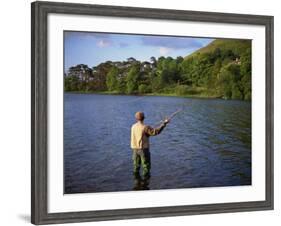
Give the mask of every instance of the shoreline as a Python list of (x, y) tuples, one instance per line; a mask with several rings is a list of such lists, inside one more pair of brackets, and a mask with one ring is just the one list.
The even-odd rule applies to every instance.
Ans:
[(64, 91), (64, 93), (77, 94), (87, 94), (106, 95), (116, 95), (125, 96), (148, 96), (171, 97), (190, 98), (209, 99), (218, 99), (225, 100), (225, 99), (218, 96), (211, 96), (200, 94), (181, 95), (180, 95), (168, 93), (155, 93), (137, 94), (128, 94), (116, 92), (106, 91), (94, 92), (96, 91)]

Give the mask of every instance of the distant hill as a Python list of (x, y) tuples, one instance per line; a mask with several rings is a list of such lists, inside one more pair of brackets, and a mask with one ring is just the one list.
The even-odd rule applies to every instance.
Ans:
[(228, 39), (217, 39), (207, 45), (208, 46), (203, 47), (189, 55), (184, 58), (187, 59), (191, 57), (199, 56), (201, 54), (205, 53), (209, 53), (213, 52), (217, 49), (219, 49), (222, 51), (231, 51), (236, 55), (242, 55), (242, 54), (246, 49), (251, 47), (251, 42), (250, 40), (246, 40)]
[(191, 86), (207, 88), (207, 95), (213, 95), (227, 99), (236, 99), (251, 100), (251, 40), (217, 39), (206, 46), (185, 57), (181, 67), (182, 69), (182, 78), (185, 78), (185, 83), (181, 83)]

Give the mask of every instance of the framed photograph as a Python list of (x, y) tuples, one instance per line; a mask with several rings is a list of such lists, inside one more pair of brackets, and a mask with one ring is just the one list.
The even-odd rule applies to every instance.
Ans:
[(35, 2), (31, 4), (32, 12), (32, 204), (32, 224), (63, 223), (202, 214), (245, 211), (273, 210), (273, 16), (267, 16), (143, 8), (49, 2)]

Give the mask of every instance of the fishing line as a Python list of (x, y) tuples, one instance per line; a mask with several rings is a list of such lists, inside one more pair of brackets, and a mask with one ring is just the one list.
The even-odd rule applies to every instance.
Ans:
[[(158, 126), (158, 125), (163, 123), (165, 120), (166, 119), (170, 120), (176, 116), (176, 115), (184, 110), (185, 105), (184, 105), (176, 111), (174, 112), (170, 115), (164, 119), (163, 119), (154, 125), (154, 127)], [(142, 96), (140, 97), (139, 97), (129, 101), (121, 102), (121, 104), (127, 104), (139, 101), (147, 97), (148, 96)]]
[(126, 104), (134, 102), (139, 101), (147, 97), (145, 96), (140, 96), (142, 97), (135, 98), (132, 100), (121, 102), (121, 104)]
[[(183, 108), (182, 108), (178, 109), (178, 110), (174, 112), (165, 119), (171, 120), (173, 118), (179, 113), (183, 111)], [(166, 120), (164, 119), (160, 121), (156, 124), (153, 126), (155, 127), (160, 124), (161, 124)]]

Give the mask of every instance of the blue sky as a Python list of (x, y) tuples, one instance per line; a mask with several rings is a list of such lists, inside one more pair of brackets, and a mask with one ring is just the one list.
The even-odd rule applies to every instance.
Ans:
[(87, 32), (75, 32), (65, 31), (64, 37), (65, 71), (71, 66), (79, 64), (87, 64), (90, 68), (108, 60), (115, 61), (123, 61), (130, 57), (133, 57), (141, 61), (149, 61), (151, 56), (153, 56), (157, 58), (161, 56), (170, 56), (174, 58), (178, 56), (182, 56), (184, 57), (196, 50), (210, 43), (214, 39), (206, 38), (176, 37), (166, 36), (119, 34), (105, 33)]

